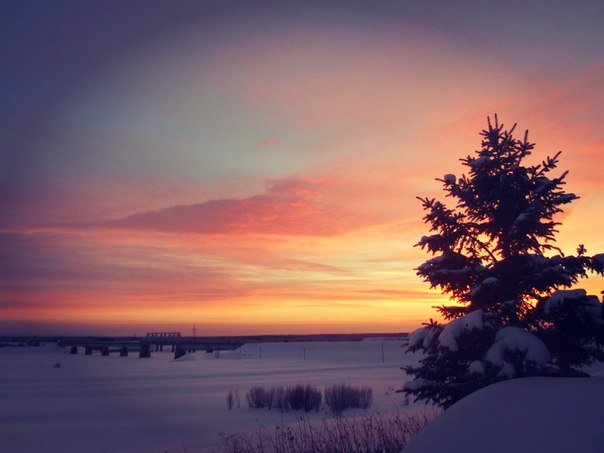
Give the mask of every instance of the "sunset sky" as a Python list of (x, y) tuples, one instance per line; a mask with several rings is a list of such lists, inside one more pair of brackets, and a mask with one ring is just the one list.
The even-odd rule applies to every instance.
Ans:
[[(582, 242), (590, 253), (604, 252), (604, 4), (600, 2), (300, 1), (197, 1), (4, 1), (0, 7), (0, 118), (0, 333), (141, 334), (151, 330), (178, 330), (188, 335), (196, 323), (198, 335), (276, 333), (407, 332), (436, 315), (432, 307), (448, 299), (424, 285), (413, 270), (430, 256), (412, 246), (428, 231), (416, 196), (440, 194), (439, 176), (463, 173), (459, 159), (478, 149), (487, 115), (497, 114), (502, 122), (528, 130), (536, 145), (535, 162), (562, 149), (560, 169), (570, 169), (567, 190), (581, 196), (562, 214), (558, 245), (569, 254)], [(604, 278), (593, 276), (582, 285), (595, 295), (604, 289)]]

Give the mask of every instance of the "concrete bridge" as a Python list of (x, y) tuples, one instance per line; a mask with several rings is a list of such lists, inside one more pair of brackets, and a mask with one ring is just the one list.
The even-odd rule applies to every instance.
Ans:
[(70, 354), (79, 354), (79, 348), (83, 348), (86, 355), (91, 355), (95, 351), (100, 351), (102, 355), (108, 355), (113, 352), (125, 357), (131, 352), (138, 352), (141, 358), (150, 357), (153, 351), (162, 351), (165, 346), (169, 346), (177, 358), (189, 352), (202, 351), (211, 352), (223, 350), (234, 350), (240, 348), (244, 343), (235, 339), (210, 337), (184, 337), (178, 332), (152, 332), (143, 337), (63, 337), (55, 341), (60, 345), (70, 347)]
[(382, 338), (388, 337), (397, 338), (405, 337), (407, 333), (377, 333), (294, 335), (270, 335), (207, 337), (186, 337), (177, 332), (151, 332), (143, 337), (105, 337), (31, 336), (0, 336), (0, 347), (7, 345), (33, 345), (42, 343), (55, 342), (63, 346), (70, 347), (71, 353), (79, 353), (82, 348), (85, 354), (91, 354), (95, 351), (100, 352), (103, 356), (118, 352), (120, 356), (126, 356), (130, 353), (139, 353), (139, 357), (150, 357), (152, 350), (162, 350), (163, 346), (170, 346), (176, 357), (190, 351), (202, 351), (211, 352), (225, 350), (235, 350), (248, 343), (316, 341), (359, 341), (365, 338), (377, 337)]

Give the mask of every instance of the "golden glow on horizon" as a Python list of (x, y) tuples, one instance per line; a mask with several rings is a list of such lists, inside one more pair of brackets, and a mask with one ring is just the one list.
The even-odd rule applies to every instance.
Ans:
[[(245, 234), (203, 235), (191, 233), (182, 234), (100, 229), (48, 229), (38, 231), (67, 256), (93, 257), (100, 273), (94, 272), (81, 283), (78, 276), (54, 282), (43, 278), (36, 283), (25, 279), (22, 283), (33, 287), (28, 291), (4, 292), (4, 298), (27, 301), (27, 305), (3, 309), (4, 320), (26, 320), (31, 323), (90, 326), (101, 331), (121, 333), (140, 330), (142, 326), (168, 325), (185, 331), (192, 322), (211, 334), (297, 333), (374, 331), (379, 332), (410, 331), (431, 318), (440, 319), (433, 306), (450, 303), (448, 297), (431, 290), (416, 275), (413, 269), (431, 256), (411, 246), (428, 228), (418, 220), (421, 214), (417, 208), (412, 220), (404, 222), (405, 230), (400, 232), (401, 221), (338, 235), (322, 237)], [(558, 245), (569, 254), (575, 250), (578, 237), (590, 247), (590, 241), (597, 247), (603, 245), (597, 225), (582, 222), (590, 208), (590, 202), (582, 200), (565, 214)], [(599, 294), (603, 279), (597, 277), (579, 282), (590, 294)], [(115, 267), (119, 268), (104, 280), (98, 278)]]

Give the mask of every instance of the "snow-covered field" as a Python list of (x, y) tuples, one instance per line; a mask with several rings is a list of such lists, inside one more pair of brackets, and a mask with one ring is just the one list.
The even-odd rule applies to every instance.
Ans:
[[(115, 353), (108, 357), (69, 354), (67, 349), (59, 349), (54, 343), (33, 348), (0, 348), (0, 452), (181, 452), (210, 451), (220, 446), (219, 433), (234, 433), (254, 430), (261, 426), (270, 428), (276, 423), (293, 421), (302, 414), (248, 408), (244, 395), (253, 386), (312, 384), (319, 387), (342, 383), (372, 386), (374, 403), (371, 409), (386, 413), (412, 411), (418, 408), (405, 405), (405, 397), (393, 391), (400, 388), (404, 379), (400, 366), (415, 359), (402, 354), (401, 341), (373, 339), (359, 342), (323, 342), (246, 344), (240, 350), (221, 353), (220, 358), (200, 351), (175, 361), (170, 352), (154, 352), (151, 359), (139, 359), (137, 353), (121, 359)], [(226, 402), (228, 390), (239, 391), (240, 405), (229, 412)], [(328, 416), (324, 412), (309, 416), (318, 420)], [(61, 363), (61, 368), (53, 368), (54, 363)]]

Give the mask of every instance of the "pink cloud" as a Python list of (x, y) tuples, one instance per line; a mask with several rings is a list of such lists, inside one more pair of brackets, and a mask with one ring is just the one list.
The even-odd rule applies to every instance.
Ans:
[(385, 220), (377, 214), (359, 212), (346, 205), (339, 202), (329, 192), (327, 183), (314, 183), (309, 181), (291, 179), (276, 181), (265, 193), (242, 199), (229, 199), (213, 200), (198, 204), (170, 206), (159, 210), (139, 213), (115, 220), (71, 223), (59, 226), (74, 228), (102, 228), (155, 231), (178, 233), (189, 232), (203, 234), (261, 234), (284, 235), (329, 236), (336, 235), (381, 223)]
[(278, 146), (283, 144), (282, 140), (278, 138), (268, 138), (260, 141), (257, 146), (261, 148), (268, 148)]

